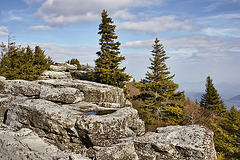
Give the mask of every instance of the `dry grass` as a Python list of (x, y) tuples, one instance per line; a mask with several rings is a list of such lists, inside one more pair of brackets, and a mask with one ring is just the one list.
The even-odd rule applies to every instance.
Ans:
[(134, 97), (140, 94), (141, 94), (140, 90), (134, 86), (133, 85), (134, 83), (132, 82), (127, 83), (126, 85), (130, 92), (129, 91), (130, 100), (134, 109), (135, 107), (136, 109), (144, 104), (145, 103), (141, 100), (138, 100), (134, 99)]

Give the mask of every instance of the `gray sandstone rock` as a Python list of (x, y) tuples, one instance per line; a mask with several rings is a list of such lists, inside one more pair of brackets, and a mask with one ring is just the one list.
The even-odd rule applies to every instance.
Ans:
[(101, 102), (119, 104), (120, 107), (124, 107), (126, 103), (126, 98), (125, 100), (123, 89), (115, 87), (109, 85), (101, 84), (93, 82), (86, 81), (82, 80), (62, 79), (63, 80), (57, 79), (51, 79), (49, 80), (39, 80), (38, 82), (39, 84), (50, 85), (57, 87), (70, 87), (78, 89), (82, 92), (84, 93), (84, 100), (85, 102), (89, 102), (97, 104), (105, 104)]
[(67, 70), (67, 67), (66, 66), (62, 66), (50, 65), (50, 71), (63, 72)]
[(21, 97), (16, 96), (14, 96), (7, 94), (0, 94), (0, 123), (5, 123), (6, 117), (7, 112), (9, 108), (9, 104), (14, 100)]
[(51, 71), (47, 70), (43, 72), (39, 78), (39, 79), (43, 80), (52, 79), (71, 79), (72, 77), (70, 73), (71, 72), (63, 72)]
[(96, 160), (139, 160), (138, 155), (137, 155), (135, 150), (134, 143), (130, 142), (125, 142), (127, 143), (121, 143), (114, 145), (113, 145), (109, 147), (95, 147), (96, 151), (97, 149), (96, 156)]
[(0, 80), (6, 80), (6, 77), (0, 76)]
[(63, 72), (73, 70), (77, 70), (77, 65), (73, 65), (66, 63), (57, 63), (54, 65), (50, 65), (50, 70), (52, 71)]
[(159, 128), (157, 130), (158, 133), (148, 132), (143, 136), (139, 137), (135, 137), (131, 139), (126, 139), (122, 142), (128, 141), (127, 142), (131, 141), (134, 142), (135, 149), (138, 156), (140, 160), (146, 160), (144, 159), (155, 160), (169, 160), (167, 159), (176, 160), (216, 160), (216, 152), (214, 146), (213, 135), (212, 131), (202, 126), (196, 125), (192, 125), (188, 126), (171, 126)]
[(1, 123), (0, 124), (0, 144), (1, 148), (0, 155), (0, 159), (5, 160), (13, 159), (14, 160), (21, 159), (25, 160), (34, 159), (47, 160), (62, 159), (67, 160), (67, 159), (71, 160), (75, 159), (76, 160), (88, 160), (90, 159), (82, 156), (82, 155), (71, 152), (59, 150), (57, 147), (49, 143), (48, 143), (42, 139), (35, 133), (31, 130), (27, 128), (23, 128), (20, 130), (15, 132), (14, 130), (9, 127)]
[(68, 71), (73, 70), (77, 70), (77, 65), (76, 64), (72, 65), (67, 63), (65, 63), (65, 67), (66, 66)]
[(77, 79), (84, 80), (90, 80), (88, 76), (90, 75), (88, 74), (93, 72), (91, 71), (87, 71), (77, 70), (73, 70), (75, 71), (71, 71), (72, 78), (73, 77)]
[(0, 80), (0, 93), (5, 94), (9, 94), (17, 96), (25, 96), (29, 97), (34, 96), (38, 96), (40, 92), (40, 85), (35, 81), (17, 80)]
[(58, 88), (50, 86), (42, 85), (41, 87), (40, 96), (39, 98), (45, 99), (53, 102), (70, 103), (76, 103), (84, 100), (84, 94), (79, 90), (75, 88), (65, 87), (60, 87)]
[[(86, 155), (89, 150), (87, 148), (95, 146), (107, 146), (117, 142), (118, 139), (133, 136), (139, 136), (144, 134), (145, 129), (143, 121), (139, 119), (137, 110), (130, 108), (120, 108), (116, 110), (103, 109), (103, 107), (98, 107), (98, 111), (102, 111), (102, 115), (91, 115), (91, 112), (86, 112), (86, 110), (91, 104), (87, 105), (85, 101), (81, 107), (81, 103), (66, 105), (60, 105), (46, 100), (27, 98), (23, 97), (12, 101), (7, 113), (6, 124), (15, 128), (27, 127), (32, 128), (42, 137), (46, 137), (48, 140), (62, 149), (72, 149)], [(94, 111), (96, 111), (97, 106), (95, 105)]]
[(143, 121), (139, 119), (137, 110), (134, 109), (129, 107), (127, 107), (117, 110), (117, 111), (110, 114), (104, 115), (96, 115), (82, 116), (78, 117), (76, 124), (77, 127), (79, 132), (79, 135), (83, 137), (88, 141), (89, 145), (96, 146), (108, 146), (118, 141), (118, 139), (128, 137), (136, 136), (140, 136), (144, 134), (145, 130), (145, 126)]
[[(23, 80), (10, 80), (0, 77), (0, 145), (3, 146), (0, 151), (0, 159), (15, 159), (18, 157), (21, 159), (85, 159), (81, 155), (102, 160), (123, 160), (127, 159), (140, 160), (167, 160), (171, 159), (188, 160), (216, 160), (216, 152), (214, 148), (213, 132), (206, 128), (198, 125), (184, 126), (173, 126), (158, 128), (156, 133), (149, 132), (144, 135), (145, 129), (143, 121), (139, 118), (137, 110), (133, 109), (130, 102), (126, 100), (122, 89), (107, 85), (82, 80), (64, 79), (54, 79), (33, 81), (31, 82)], [(47, 71), (52, 73), (63, 74), (67, 77), (64, 72)], [(75, 151), (71, 153), (68, 150)], [(10, 153), (17, 153), (11, 155)]]

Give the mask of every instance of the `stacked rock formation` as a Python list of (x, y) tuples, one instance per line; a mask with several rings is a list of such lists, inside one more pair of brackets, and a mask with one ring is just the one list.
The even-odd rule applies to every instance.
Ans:
[(57, 79), (50, 79), (50, 75), (47, 80), (28, 81), (22, 80), (6, 80), (4, 77), (0, 77), (0, 144), (2, 147), (0, 153), (0, 159), (41, 159), (72, 159), (123, 160), (143, 160), (174, 159), (211, 160), (216, 159), (216, 152), (214, 148), (213, 135), (212, 131), (204, 127), (198, 125), (184, 126), (171, 126), (157, 129), (156, 133), (151, 132), (145, 133), (145, 129), (144, 122), (139, 118), (137, 110), (131, 107), (131, 103), (125, 99), (123, 89), (117, 88), (112, 86), (76, 79), (72, 79), (68, 77)]

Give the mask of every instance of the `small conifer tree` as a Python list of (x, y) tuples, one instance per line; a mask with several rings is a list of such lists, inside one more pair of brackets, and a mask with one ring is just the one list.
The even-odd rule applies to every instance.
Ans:
[(214, 86), (214, 85), (211, 78), (210, 77), (209, 75), (206, 80), (206, 84), (205, 95), (204, 93), (201, 97), (201, 99), (200, 103), (201, 107), (203, 107), (210, 110), (215, 111), (218, 113), (221, 113), (225, 111), (226, 109), (225, 105)]
[(67, 61), (66, 63), (73, 65), (77, 65), (77, 69), (80, 70), (82, 70), (82, 67), (78, 59), (76, 58), (72, 58), (72, 59)]
[(29, 46), (25, 47), (17, 46), (13, 42), (12, 45), (8, 45), (8, 48), (7, 46), (3, 44), (0, 46), (2, 50), (1, 54), (0, 65), (0, 75), (5, 77), (8, 79), (17, 79), (34, 80), (38, 79), (38, 78), (41, 74), (43, 72), (49, 68), (50, 64), (52, 64), (52, 61), (50, 57), (46, 58), (45, 52), (38, 46), (35, 47), (35, 51), (33, 51)]
[(115, 35), (115, 30), (116, 26), (112, 24), (115, 22), (108, 15), (107, 11), (105, 10), (104, 9), (101, 15), (102, 17), (101, 23), (99, 26), (99, 30), (98, 34), (102, 35), (99, 41), (99, 45), (101, 46), (101, 50), (95, 54), (99, 55), (98, 56), (98, 57), (95, 61), (95, 73), (90, 75), (91, 79), (95, 80), (94, 81), (119, 87), (124, 88), (125, 85), (124, 82), (129, 80), (131, 76), (125, 73), (124, 72), (126, 68), (120, 68), (119, 66), (124, 59), (125, 61), (125, 56), (120, 56), (120, 51), (119, 47), (122, 43), (118, 42), (113, 41), (119, 37)]
[(139, 112), (152, 115), (151, 116), (147, 116), (146, 120), (147, 124), (151, 125), (157, 121), (162, 123), (161, 125), (179, 124), (182, 120), (183, 116), (182, 105), (180, 105), (179, 101), (183, 100), (185, 96), (183, 92), (176, 92), (178, 85), (174, 83), (172, 79), (176, 75), (169, 75), (170, 73), (169, 69), (164, 62), (170, 57), (167, 57), (163, 46), (157, 37), (154, 42), (152, 53), (152, 58), (150, 58), (151, 66), (149, 67), (150, 71), (146, 73), (146, 78), (136, 83), (135, 86), (140, 89), (141, 93), (139, 96), (146, 104), (141, 108), (144, 110)]

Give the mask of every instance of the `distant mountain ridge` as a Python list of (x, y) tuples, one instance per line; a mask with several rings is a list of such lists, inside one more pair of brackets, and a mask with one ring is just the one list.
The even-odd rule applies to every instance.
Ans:
[(227, 100), (225, 103), (228, 107), (231, 106), (233, 106), (234, 104), (235, 107), (240, 109), (240, 94), (238, 95), (233, 97)]

